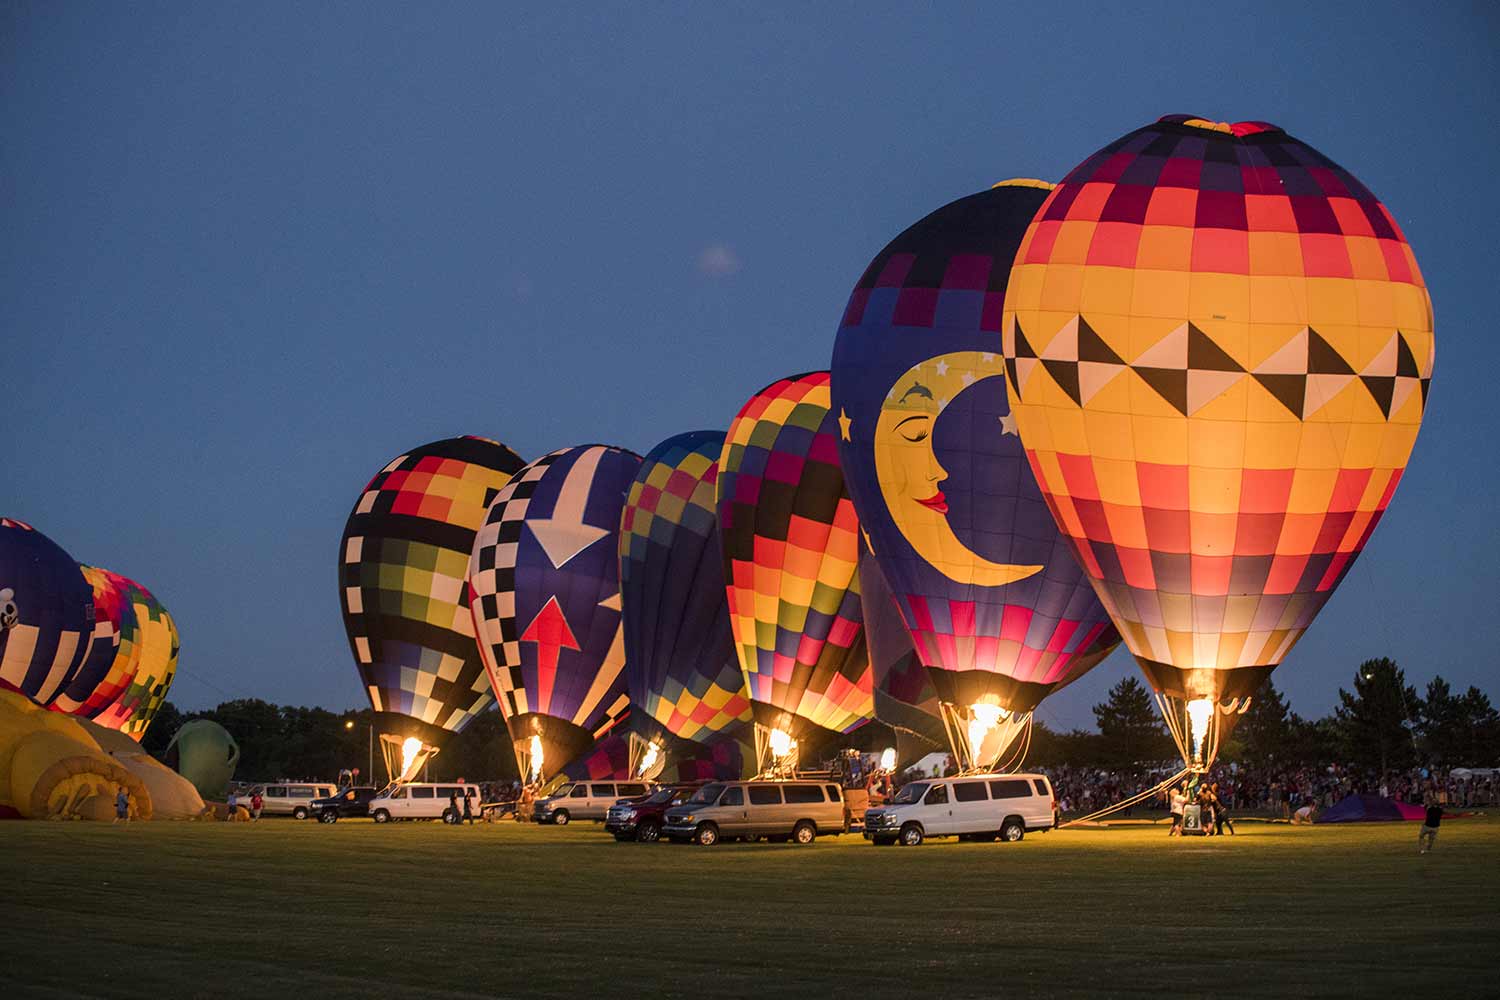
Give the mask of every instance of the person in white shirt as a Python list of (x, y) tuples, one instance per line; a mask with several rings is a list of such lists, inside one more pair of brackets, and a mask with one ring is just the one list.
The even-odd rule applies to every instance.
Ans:
[(1171, 824), (1169, 831), (1169, 836), (1180, 836), (1182, 832), (1182, 825), (1184, 809), (1187, 801), (1186, 783), (1172, 790), (1170, 798)]

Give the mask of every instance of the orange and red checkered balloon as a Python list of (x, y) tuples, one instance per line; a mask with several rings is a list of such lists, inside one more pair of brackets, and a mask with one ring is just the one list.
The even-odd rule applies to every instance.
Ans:
[(1433, 365), (1432, 306), (1410, 248), (1387, 209), (1349, 172), (1275, 126), (1255, 121), (1230, 125), (1171, 115), (1125, 136), (1086, 159), (1051, 194), (1030, 225), (1010, 274), (1001, 326), (1008, 385), (1022, 440), (1049, 505), (1132, 652), (1157, 690), (1176, 697), (1229, 699), (1251, 694), (1294, 646), (1365, 546), (1401, 478), (1421, 423)]
[(839, 465), (837, 420), (830, 410), (829, 373), (824, 371), (782, 379), (752, 396), (731, 423), (719, 465), (716, 495), (731, 627), (756, 721), (774, 729), (790, 725), (810, 735), (818, 728), (835, 733), (849, 732), (873, 717), (873, 678), (864, 646), (857, 571), (859, 526)]

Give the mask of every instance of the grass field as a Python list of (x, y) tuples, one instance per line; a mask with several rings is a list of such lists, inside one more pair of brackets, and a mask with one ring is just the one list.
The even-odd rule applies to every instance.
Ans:
[(594, 996), (606, 990), (628, 996), (964, 996), (1158, 993), (1279, 996), (1370, 993), (1465, 996), (1500, 991), (1500, 817), (1448, 821), (1433, 854), (1418, 856), (1416, 823), (1302, 828), (1245, 822), (1237, 838), (1167, 840), (1160, 826), (1037, 833), (1014, 845), (935, 841), (916, 849), (876, 848), (857, 838), (822, 839), (812, 846), (726, 844), (717, 847), (617, 844), (592, 823), (546, 829), (509, 823), (455, 829), (433, 824), (316, 823), (269, 819), (257, 824), (138, 823), (127, 826), (0, 822), (2, 996)]

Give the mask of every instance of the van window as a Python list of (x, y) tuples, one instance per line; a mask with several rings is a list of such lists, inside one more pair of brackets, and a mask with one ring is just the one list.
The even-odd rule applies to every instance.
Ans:
[(892, 804), (911, 804), (919, 801), (929, 788), (929, 784), (922, 782), (913, 782), (901, 787), (892, 800)]
[(955, 802), (968, 802), (985, 801), (989, 797), (986, 791), (984, 782), (977, 781), (955, 782), (953, 789)]
[(592, 787), (594, 797), (616, 797), (615, 784), (595, 784)]
[(646, 787), (641, 784), (622, 784), (618, 786), (618, 795), (621, 797), (636, 797), (646, 794)]
[(390, 793), (389, 798), (393, 800), (405, 800), (407, 797), (407, 789), (404, 785), (395, 789)]
[(839, 802), (843, 801), (840, 787), (837, 785), (830, 784), (824, 786), (827, 792), (828, 797), (830, 801)]
[(286, 798), (287, 794), (287, 789), (282, 786), (272, 786), (265, 789), (264, 797), (271, 798)]
[(992, 798), (998, 799), (1019, 798), (1030, 797), (1031, 791), (1028, 782), (1024, 779), (1001, 779), (989, 781)]
[(415, 787), (411, 789), (411, 797), (414, 799), (432, 799), (435, 795), (435, 790), (430, 787)]
[(1050, 797), (1051, 793), (1049, 788), (1045, 779), (1033, 779), (1033, 785), (1036, 790), (1037, 794), (1041, 795), (1045, 797)]
[(946, 785), (939, 784), (931, 787), (923, 801), (927, 805), (939, 805), (948, 803), (948, 793)]
[(751, 785), (749, 789), (749, 796), (751, 804), (762, 805), (780, 804), (782, 800), (782, 790), (779, 786)]
[(721, 806), (739, 806), (744, 804), (743, 788), (737, 786), (727, 789), (721, 798), (718, 804)]
[(569, 797), (582, 799), (588, 797), (588, 787), (580, 784), (574, 788)]
[(438, 794), (440, 798), (459, 797), (463, 795), (463, 788), (454, 786), (443, 786), (438, 789)]
[(312, 796), (313, 792), (311, 786), (293, 786), (288, 789), (288, 796), (293, 797), (305, 798)]
[(798, 785), (789, 785), (782, 788), (786, 803), (804, 804), (809, 803), (820, 803), (825, 801), (823, 790), (818, 786)]
[(714, 803), (723, 791), (725, 786), (719, 783), (710, 783), (697, 790), (686, 802), (690, 805), (706, 805)]

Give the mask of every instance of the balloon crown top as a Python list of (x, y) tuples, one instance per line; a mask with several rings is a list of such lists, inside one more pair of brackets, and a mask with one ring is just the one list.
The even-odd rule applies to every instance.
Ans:
[(1258, 134), (1283, 131), (1278, 125), (1262, 121), (1248, 121), (1231, 123), (1214, 121), (1189, 114), (1171, 114), (1158, 118), (1158, 123), (1175, 124), (1207, 131), (1219, 132), (1241, 138)]
[(1050, 191), (1056, 188), (1055, 183), (1033, 178), (1010, 178), (991, 184), (991, 189), (1010, 187), (1017, 187), (1032, 188)]

